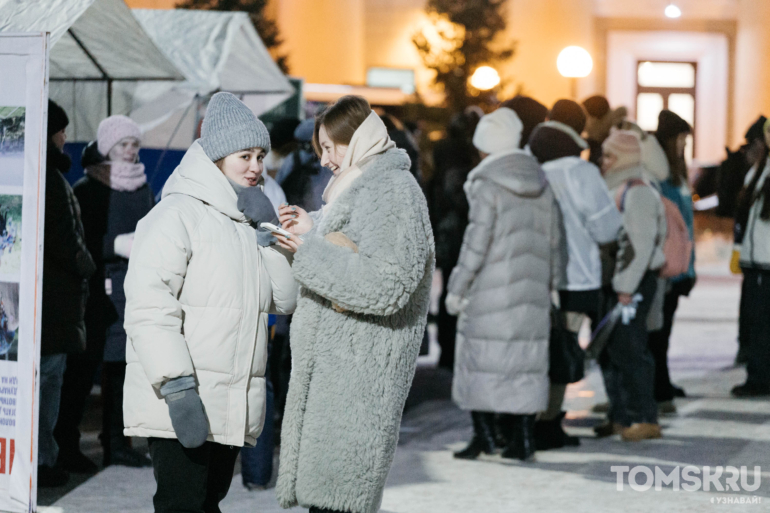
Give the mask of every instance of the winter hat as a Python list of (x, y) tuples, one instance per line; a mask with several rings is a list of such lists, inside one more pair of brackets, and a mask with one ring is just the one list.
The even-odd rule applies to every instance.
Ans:
[(296, 118), (282, 118), (274, 123), (270, 131), (270, 139), (271, 147), (275, 149), (279, 149), (285, 145), (295, 142), (294, 134), (295, 130), (300, 123), (300, 120)]
[(307, 143), (311, 142), (313, 137), (315, 121), (312, 117), (303, 121), (298, 125), (294, 131), (293, 135), (296, 140), (300, 142)]
[(97, 134), (97, 145), (99, 153), (105, 157), (107, 157), (111, 149), (120, 141), (125, 138), (130, 137), (136, 138), (137, 140), (141, 139), (141, 130), (137, 124), (127, 116), (121, 115), (113, 115), (101, 121), (98, 127)]
[(760, 117), (750, 126), (745, 135), (746, 142), (750, 144), (754, 142), (755, 140), (760, 139), (764, 140), (764, 129), (767, 119), (764, 115), (760, 115)]
[(202, 124), (199, 142), (207, 156), (214, 162), (236, 152), (252, 148), (261, 148), (268, 152), (271, 148), (269, 134), (265, 126), (244, 103), (231, 93), (221, 92), (213, 95), (208, 105), (205, 117)]
[(473, 138), (473, 143), (476, 148), (482, 152), (489, 154), (493, 154), (518, 149), (523, 128), (523, 124), (516, 113), (511, 109), (505, 107), (501, 107), (493, 112), (482, 117), (477, 126)]
[(692, 129), (687, 122), (675, 113), (669, 110), (662, 110), (659, 115), (658, 120), (658, 127), (656, 133), (656, 137), (664, 148), (665, 146), (664, 142), (681, 134), (688, 134), (692, 132)]
[(612, 170), (619, 170), (633, 167), (641, 164), (641, 146), (639, 137), (634, 131), (628, 130), (612, 130), (609, 136), (604, 142), (602, 146), (604, 154), (612, 154), (616, 156), (618, 160), (612, 165)]
[(610, 110), (610, 105), (606, 97), (599, 95), (595, 95), (583, 101), (582, 105), (590, 116), (597, 118), (603, 118)]
[(571, 100), (562, 99), (557, 101), (553, 106), (549, 114), (548, 119), (552, 121), (558, 121), (570, 127), (580, 135), (583, 131), (586, 124), (587, 118), (586, 114), (582, 107), (577, 103)]
[(532, 98), (525, 96), (517, 96), (505, 102), (500, 106), (511, 109), (516, 113), (523, 124), (523, 127), (519, 147), (522, 148), (526, 145), (533, 131), (537, 125), (545, 121), (548, 113), (548, 108)]
[(63, 108), (53, 101), (49, 99), (48, 106), (48, 123), (47, 127), (48, 137), (66, 128), (69, 124), (69, 120), (67, 115)]

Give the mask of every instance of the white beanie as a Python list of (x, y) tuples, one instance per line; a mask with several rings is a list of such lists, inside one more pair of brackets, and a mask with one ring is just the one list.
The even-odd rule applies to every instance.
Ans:
[(473, 138), (473, 144), (480, 151), (489, 154), (493, 154), (518, 149), (523, 128), (523, 124), (519, 117), (513, 109), (502, 107), (493, 112), (482, 117), (476, 128)]
[(141, 140), (141, 129), (134, 121), (126, 116), (120, 115), (113, 115), (103, 120), (99, 125), (97, 132), (97, 147), (99, 152), (102, 156), (107, 157), (110, 151), (118, 142), (127, 137), (131, 137)]

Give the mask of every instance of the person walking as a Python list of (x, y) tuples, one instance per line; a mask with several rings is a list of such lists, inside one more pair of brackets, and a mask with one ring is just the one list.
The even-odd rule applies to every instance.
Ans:
[(42, 300), (39, 427), (38, 440), (38, 487), (53, 487), (65, 485), (69, 479), (67, 472), (57, 466), (59, 448), (53, 433), (59, 416), (62, 385), (68, 354), (82, 352), (86, 346), (85, 308), (88, 295), (88, 279), (94, 274), (96, 267), (86, 245), (79, 204), (64, 175), (71, 167), (70, 157), (62, 151), (66, 140), (65, 130), (69, 122), (66, 112), (57, 104), (49, 99), (48, 112), (48, 137), (47, 146), (43, 272), (44, 276)]
[(55, 434), (60, 447), (60, 463), (66, 470), (77, 473), (95, 473), (99, 468), (80, 451), (80, 426), (99, 364), (102, 363), (102, 429), (101, 440), (104, 451), (103, 466), (114, 464), (135, 467), (150, 466), (150, 459), (131, 448), (129, 440), (123, 435), (123, 387), (125, 376), (126, 333), (123, 327), (125, 304), (124, 282), (136, 225), (154, 207), (154, 195), (147, 181), (144, 166), (139, 160), (141, 133), (139, 126), (128, 117), (117, 115), (102, 120), (97, 131), (97, 140), (90, 143), (84, 150), (81, 160), (86, 175), (74, 185), (74, 191), (81, 207), (86, 244), (94, 258), (97, 270), (90, 282), (90, 292), (86, 310), (87, 349), (84, 354), (69, 355), (62, 393), (62, 412)]
[(646, 172), (641, 163), (641, 144), (635, 132), (619, 130), (613, 132), (603, 144), (603, 174), (611, 193), (615, 198), (622, 216), (622, 225), (618, 239), (618, 248), (610, 265), (614, 270), (612, 285), (617, 297), (617, 301), (626, 307), (627, 318), (616, 326), (605, 349), (607, 358), (602, 368), (610, 405), (607, 424), (594, 428), (599, 437), (619, 433), (626, 442), (661, 437), (660, 427), (657, 422), (658, 410), (654, 397), (655, 362), (650, 351), (648, 341), (648, 316), (655, 315), (652, 311), (658, 285), (658, 271), (666, 262), (663, 246), (666, 235), (666, 219), (664, 206), (657, 191), (644, 179)]
[[(676, 114), (664, 109), (659, 116), (659, 122), (655, 137), (665, 152), (669, 166), (669, 177), (657, 183), (662, 196), (673, 202), (680, 212), (689, 232), (690, 240), (694, 240), (694, 215), (692, 197), (684, 154), (687, 138), (693, 131), (688, 123)], [(667, 356), (674, 317), (680, 297), (688, 296), (696, 281), (694, 264), (695, 260), (694, 247), (691, 253), (688, 271), (664, 282), (665, 292), (663, 307), (663, 328), (650, 332), (649, 339), (650, 349), (655, 360), (655, 398), (658, 403), (662, 413), (675, 413), (676, 409), (673, 400), (675, 396), (684, 396), (684, 390), (671, 384)]]
[[(763, 157), (752, 167), (746, 178), (748, 184), (743, 190), (739, 199), (739, 210), (749, 208), (745, 223), (742, 227), (742, 236), (740, 250), (740, 267), (744, 275), (744, 288), (742, 292), (741, 324), (745, 323), (746, 329), (741, 333), (741, 337), (747, 337), (745, 350), (747, 377), (745, 383), (734, 387), (731, 392), (735, 397), (757, 397), (770, 395), (770, 379), (767, 371), (770, 364), (770, 319), (767, 314), (770, 304), (770, 199), (770, 160), (766, 151)], [(766, 121), (763, 128), (766, 146), (770, 148), (770, 121)]]
[(470, 205), (470, 221), (465, 233), (459, 260), (450, 277), (446, 307), (451, 314), (459, 314), (456, 361), (452, 391), (453, 400), (463, 409), (471, 412), (474, 430), (473, 438), (465, 449), (454, 454), (457, 459), (474, 459), (482, 453), (491, 454), (494, 449), (494, 413), (505, 414), (506, 444), (501, 457), (530, 460), (535, 453), (534, 426), (536, 414), (546, 409), (548, 398), (549, 338), (551, 305), (550, 290), (558, 290), (567, 260), (561, 213), (554, 195), (536, 159), (518, 148), (523, 125), (514, 110), (502, 107), (482, 118), (476, 130), (473, 141), (483, 160), (469, 175), (465, 187)]
[(280, 212), (282, 225), (293, 234), (290, 239), (278, 236), (279, 243), (295, 252), (293, 270), (301, 292), (291, 329), (293, 368), (282, 429), (280, 466), (276, 494), (281, 507), (288, 508), (298, 504), (315, 512), (374, 513), (379, 510), (386, 479), (394, 458), (403, 408), (410, 388), (425, 327), (435, 260), (432, 233), (425, 198), (410, 170), (409, 157), (388, 138), (386, 127), (364, 98), (346, 95), (316, 117), (314, 144), (323, 164), (335, 174), (324, 194), (325, 207), (312, 215), (297, 206), (284, 206)]
[[(614, 242), (617, 238), (622, 219), (597, 166), (579, 157), (589, 144), (580, 136), (586, 124), (586, 116), (579, 104), (570, 100), (558, 100), (549, 113), (549, 120), (536, 128), (532, 134), (529, 143), (531, 151), (541, 164), (564, 218), (568, 256), (565, 280), (559, 290), (560, 310), (564, 327), (576, 339), (583, 321), (587, 315), (595, 325), (603, 314), (602, 269), (599, 246)], [(561, 410), (567, 383), (551, 382), (548, 409), (540, 415), (535, 425), (535, 434), (538, 450), (544, 450), (579, 444), (579, 439), (567, 435), (561, 426), (565, 413)]]
[(268, 313), (290, 314), (296, 305), (297, 290), (287, 255), (273, 246), (260, 246), (252, 224), (275, 218), (272, 205), (261, 190), (262, 161), (270, 146), (267, 129), (242, 102), (230, 93), (216, 93), (211, 99), (201, 128), (201, 138), (192, 144), (164, 187), (161, 200), (137, 226), (125, 282), (126, 301), (125, 324), (127, 335), (124, 405), (125, 435), (147, 437), (158, 490), (153, 499), (156, 513), (184, 511), (219, 512), (218, 504), (229, 491), (236, 459), (241, 446), (254, 444), (264, 425)]

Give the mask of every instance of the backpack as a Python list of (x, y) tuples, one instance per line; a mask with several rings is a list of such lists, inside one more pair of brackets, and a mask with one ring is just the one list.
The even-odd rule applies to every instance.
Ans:
[[(688, 272), (693, 248), (693, 242), (690, 237), (688, 228), (676, 204), (661, 194), (660, 198), (663, 204), (667, 226), (666, 235), (663, 246), (663, 252), (665, 256), (665, 262), (659, 271), (659, 275), (664, 278), (671, 278)], [(621, 214), (624, 210), (625, 195), (631, 187), (648, 184), (644, 180), (638, 179), (630, 179), (619, 191), (616, 198), (616, 205)]]

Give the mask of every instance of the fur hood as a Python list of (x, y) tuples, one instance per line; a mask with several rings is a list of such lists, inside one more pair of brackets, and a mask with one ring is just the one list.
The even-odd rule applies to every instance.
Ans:
[(534, 157), (521, 150), (515, 150), (491, 155), (482, 161), (469, 175), (464, 188), (467, 193), (473, 186), (473, 182), (477, 180), (485, 180), (493, 183), (519, 196), (536, 197), (542, 193), (547, 184), (545, 176), (539, 165)]

